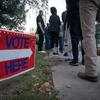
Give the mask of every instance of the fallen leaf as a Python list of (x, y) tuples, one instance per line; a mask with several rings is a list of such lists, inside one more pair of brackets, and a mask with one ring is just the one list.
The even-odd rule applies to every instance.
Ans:
[(45, 77), (45, 73), (43, 71), (39, 71), (39, 74), (41, 77)]
[(35, 83), (37, 84), (34, 84), (34, 88), (35, 87), (39, 86), (39, 83)]
[(36, 78), (36, 76), (34, 75), (32, 75), (32, 78)]
[(61, 100), (60, 97), (61, 96), (56, 96), (56, 100)]

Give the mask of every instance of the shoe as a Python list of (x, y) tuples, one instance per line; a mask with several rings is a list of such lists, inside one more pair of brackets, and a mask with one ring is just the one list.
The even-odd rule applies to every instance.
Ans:
[(78, 66), (79, 64), (79, 63), (75, 61), (71, 61), (69, 64), (73, 66)]
[(58, 54), (61, 56), (63, 56), (63, 53), (59, 52)]
[(63, 56), (68, 56), (68, 53), (66, 51)]
[(46, 51), (39, 51), (39, 53), (46, 53)]
[(84, 62), (81, 62), (82, 65), (84, 65)]
[(58, 56), (58, 53), (53, 53), (53, 55)]
[(84, 65), (84, 60), (82, 60), (81, 64)]
[(98, 77), (96, 76), (91, 76), (93, 77), (85, 75), (85, 73), (83, 73), (79, 72), (78, 75), (79, 78), (92, 82), (98, 82)]

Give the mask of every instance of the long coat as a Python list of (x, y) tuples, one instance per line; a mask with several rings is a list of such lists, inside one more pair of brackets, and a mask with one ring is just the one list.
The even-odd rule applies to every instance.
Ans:
[(80, 19), (79, 8), (79, 0), (68, 0), (67, 13), (67, 21), (70, 27), (70, 31), (71, 37), (80, 38), (81, 40), (82, 36), (82, 32), (80, 23)]

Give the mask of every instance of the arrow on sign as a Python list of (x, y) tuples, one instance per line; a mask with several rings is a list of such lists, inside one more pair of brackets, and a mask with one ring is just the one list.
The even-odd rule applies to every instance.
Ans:
[(0, 50), (0, 62), (14, 59), (22, 58), (26, 57), (30, 57), (32, 54), (32, 53), (31, 49), (20, 49), (16, 50)]

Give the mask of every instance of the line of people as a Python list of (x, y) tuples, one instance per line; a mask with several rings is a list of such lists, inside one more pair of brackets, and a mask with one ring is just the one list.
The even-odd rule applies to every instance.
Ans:
[(57, 11), (55, 7), (51, 7), (51, 9), (50, 9), (52, 14), (49, 19), (49, 22), (45, 28), (45, 25), (42, 17), (43, 15), (43, 11), (41, 10), (39, 11), (39, 15), (38, 15), (36, 20), (37, 22), (37, 32), (35, 32), (39, 34), (38, 49), (39, 52), (43, 52), (43, 48), (44, 34), (45, 32), (45, 43), (46, 41), (45, 49), (47, 50), (52, 49), (53, 50), (53, 54), (56, 55), (58, 54), (58, 50), (57, 52), (58, 46), (58, 41), (60, 28), (60, 24), (61, 24), (59, 16), (57, 16)]
[[(97, 82), (98, 80), (96, 66), (97, 68), (97, 56), (96, 51), (95, 32), (95, 22), (96, 18), (99, 19), (100, 19), (100, 2), (96, 0), (66, 0), (66, 11), (62, 13), (62, 22), (61, 22), (59, 17), (57, 14), (57, 10), (55, 7), (51, 7), (51, 9), (50, 10), (52, 15), (51, 15), (49, 19), (49, 23), (46, 28), (42, 17), (43, 13), (43, 11), (39, 10), (39, 14), (37, 17), (37, 33), (39, 34), (38, 51), (41, 52), (42, 52), (43, 49), (44, 33), (46, 37), (46, 49), (51, 51), (53, 54), (54, 55), (58, 55), (59, 51), (62, 55), (64, 52), (64, 41), (66, 37), (67, 34), (68, 36), (68, 28), (70, 32), (70, 33), (72, 49), (72, 55), (73, 57), (71, 63), (70, 61), (70, 65), (78, 66), (79, 47), (79, 42), (81, 42), (82, 60), (82, 64), (85, 64), (85, 72), (83, 73), (78, 73), (78, 77), (92, 82)], [(66, 51), (64, 55), (67, 55)], [(58, 49), (58, 44), (60, 44), (59, 47)], [(83, 40), (83, 44), (82, 42)]]
[[(62, 23), (60, 20), (59, 16), (57, 14), (57, 9), (55, 7), (51, 7), (50, 9), (51, 13), (51, 15), (49, 19), (49, 22), (45, 28), (45, 25), (42, 17), (43, 15), (43, 11), (41, 11), (40, 9), (39, 14), (37, 17), (37, 31), (39, 35), (38, 47), (38, 51), (42, 53), (45, 53), (45, 51), (43, 51), (43, 46), (44, 36), (45, 38), (45, 49), (50, 51), (50, 53), (52, 53), (54, 55), (68, 56), (68, 54), (68, 48), (70, 52), (71, 50), (71, 44), (72, 44), (72, 51), (73, 57), (71, 62), (69, 63), (72, 65), (77, 66), (79, 64), (78, 61), (78, 51), (79, 53), (78, 48), (79, 40), (83, 39), (82, 38), (82, 34), (80, 26), (80, 23), (73, 22), (75, 21), (70, 22), (70, 19), (68, 19), (68, 12), (67, 10), (62, 13)], [(69, 43), (68, 42), (70, 41), (70, 37), (71, 35), (71, 43)], [(84, 64), (84, 59), (83, 59), (82, 60), (82, 64)], [(70, 36), (67, 36), (69, 35), (69, 31), (68, 30), (70, 29)], [(83, 54), (82, 52), (82, 56), (84, 53), (83, 49), (82, 48)], [(64, 50), (65, 46), (67, 49), (67, 50)], [(78, 21), (75, 19), (74, 19), (74, 20)], [(70, 16), (71, 16), (70, 14), (69, 18)], [(66, 44), (67, 42), (68, 44)], [(69, 58), (71, 58), (70, 56)], [(82, 57), (83, 58), (83, 55)]]

